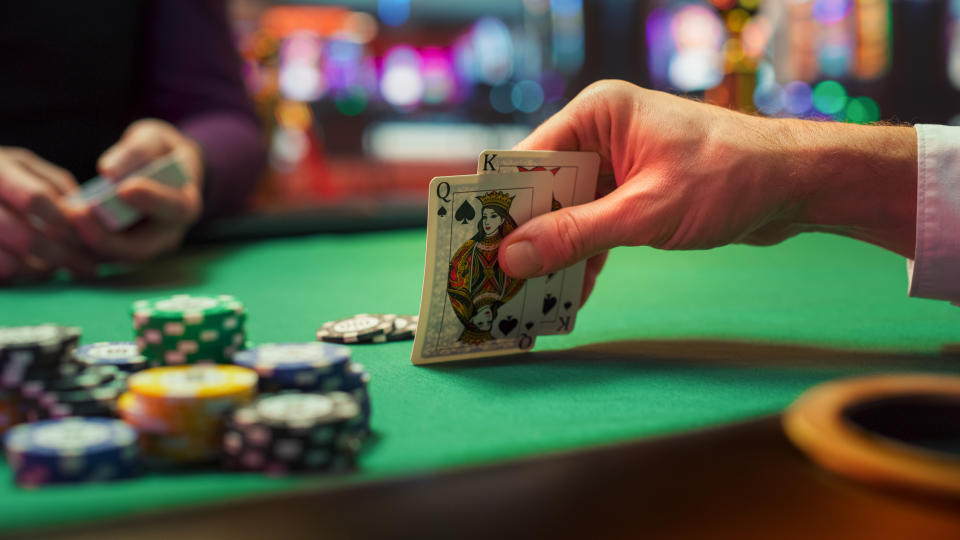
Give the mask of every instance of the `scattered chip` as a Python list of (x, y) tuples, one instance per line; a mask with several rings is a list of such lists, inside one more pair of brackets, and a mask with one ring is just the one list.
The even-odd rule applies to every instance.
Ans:
[(317, 332), (317, 340), (338, 343), (357, 343), (378, 340), (385, 341), (385, 335), (392, 330), (396, 316), (380, 314), (359, 314), (352, 317), (324, 323)]

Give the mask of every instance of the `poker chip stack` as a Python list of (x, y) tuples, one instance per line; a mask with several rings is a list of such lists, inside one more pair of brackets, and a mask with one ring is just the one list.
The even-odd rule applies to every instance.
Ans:
[(317, 340), (326, 342), (347, 344), (370, 343), (380, 343), (413, 339), (415, 334), (418, 321), (418, 316), (387, 314), (359, 314), (348, 318), (326, 322), (317, 331)]
[(231, 295), (197, 296), (178, 294), (171, 296), (134, 302), (131, 310), (137, 347), (153, 366), (216, 363), (228, 363), (235, 352), (243, 349), (246, 342), (245, 332), (246, 312), (242, 303)]
[(61, 418), (78, 415), (107, 417), (115, 415), (114, 400), (122, 391), (125, 375), (114, 368), (88, 368), (75, 362), (72, 356), (80, 335), (80, 329), (49, 324), (31, 326), (0, 328), (0, 422), (0, 426), (8, 427), (19, 422)]
[(284, 391), (296, 391), (310, 393), (322, 393), (340, 391), (350, 394), (357, 402), (361, 409), (360, 430), (363, 434), (369, 433), (371, 408), (368, 390), (370, 376), (360, 364), (351, 361), (350, 349), (344, 346), (327, 343), (309, 342), (305, 343), (280, 343), (264, 344), (236, 353), (233, 358), (235, 364), (253, 369), (259, 376), (259, 390), (264, 393), (272, 393)]
[(0, 389), (0, 435), (15, 424), (18, 418), (17, 412), (18, 408), (17, 393), (6, 389)]
[(122, 418), (135, 427), (140, 434), (141, 447), (144, 457), (159, 465), (194, 464), (216, 461), (220, 455), (224, 416), (231, 410), (252, 401), (256, 392), (257, 376), (252, 370), (238, 366), (212, 365), (172, 366), (152, 368), (133, 374), (128, 380), (128, 392), (120, 396), (118, 407)]
[(136, 432), (124, 422), (115, 419), (95, 418), (67, 418), (58, 420), (49, 420), (20, 425), (10, 429), (5, 439), (7, 461), (14, 473), (14, 479), (21, 486), (30, 488), (49, 484), (115, 480), (133, 477), (140, 472), (140, 464)]
[(80, 332), (79, 328), (59, 326), (54, 324), (42, 324), (31, 326), (7, 327), (0, 328), (0, 388), (15, 389), (25, 380), (48, 379), (57, 377), (63, 365), (71, 363), (71, 354), (78, 344)]
[(71, 416), (94, 417), (115, 417), (117, 413), (116, 404), (118, 396), (125, 392), (127, 375), (114, 366), (77, 367), (65, 366), (57, 378), (30, 380), (24, 381), (19, 388), (19, 409), (21, 418), (30, 422), (42, 420), (66, 418)]
[(298, 471), (336, 471), (352, 469), (356, 464), (356, 457), (363, 439), (356, 431), (360, 418), (360, 409), (354, 399), (346, 393), (334, 392), (325, 394), (288, 392), (261, 397), (251, 404), (235, 410), (228, 418), (223, 439), (224, 464), (227, 468), (276, 474)]

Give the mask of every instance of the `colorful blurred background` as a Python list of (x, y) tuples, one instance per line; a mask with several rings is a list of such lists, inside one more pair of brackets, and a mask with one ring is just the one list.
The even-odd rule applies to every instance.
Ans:
[(248, 86), (266, 128), (271, 164), (252, 205), (255, 216), (302, 213), (308, 221), (325, 220), (327, 230), (337, 223), (385, 226), (423, 223), (427, 184), (433, 176), (474, 173), (478, 152), (488, 148), (509, 148), (591, 82), (603, 78), (618, 78), (755, 114), (860, 122), (891, 121), (960, 123), (960, 0), (480, 0), (355, 0), (339, 2), (231, 0), (231, 16)]

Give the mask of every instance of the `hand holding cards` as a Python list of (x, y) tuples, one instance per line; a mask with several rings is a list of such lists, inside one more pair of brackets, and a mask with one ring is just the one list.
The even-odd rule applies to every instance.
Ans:
[(71, 197), (71, 201), (84, 203), (91, 206), (104, 225), (113, 231), (123, 230), (133, 225), (141, 216), (139, 212), (119, 199), (117, 195), (117, 189), (120, 184), (127, 179), (138, 177), (146, 177), (171, 187), (181, 187), (189, 180), (175, 152), (154, 161), (140, 169), (115, 182), (102, 176), (98, 176), (85, 183), (80, 190)]
[(418, 328), (411, 360), (416, 364), (516, 353), (531, 349), (537, 335), (568, 333), (572, 331), (583, 284), (583, 263), (547, 276), (525, 280), (508, 277), (498, 265), (499, 246), (504, 237), (528, 220), (561, 207), (585, 203), (594, 200), (600, 156), (587, 152), (544, 152), (486, 151), (480, 155), (478, 175), (433, 178), (430, 187), (425, 275)]

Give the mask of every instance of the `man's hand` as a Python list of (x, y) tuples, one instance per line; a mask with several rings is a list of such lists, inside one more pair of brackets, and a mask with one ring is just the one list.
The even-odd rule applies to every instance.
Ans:
[(80, 235), (91, 249), (105, 259), (123, 261), (142, 261), (176, 248), (181, 242), (186, 231), (200, 216), (202, 209), (203, 154), (198, 144), (185, 136), (170, 124), (156, 119), (143, 119), (132, 124), (117, 143), (106, 151), (99, 160), (98, 167), (102, 175), (112, 178), (122, 178), (156, 159), (175, 152), (184, 166), (189, 182), (178, 188), (173, 188), (147, 178), (128, 178), (118, 189), (118, 197), (124, 202), (140, 211), (146, 218), (127, 231), (113, 232), (105, 228), (89, 207), (74, 219)]
[(95, 272), (96, 262), (79, 244), (69, 227), (70, 211), (64, 201), (66, 196), (77, 189), (77, 183), (69, 172), (39, 157), (30, 151), (22, 148), (0, 147), (0, 283), (16, 279), (35, 279), (45, 277), (57, 269), (66, 268), (78, 275), (87, 276)]
[(869, 241), (912, 257), (916, 199), (916, 137), (912, 128), (878, 127), (754, 117), (616, 81), (602, 81), (592, 85), (515, 147), (522, 150), (595, 151), (602, 157), (597, 201), (537, 216), (511, 233), (501, 246), (499, 260), (507, 274), (522, 278), (544, 275), (589, 257), (583, 299), (589, 296), (610, 247), (644, 245), (664, 249), (706, 249), (733, 243), (771, 245), (804, 231), (829, 231)]

